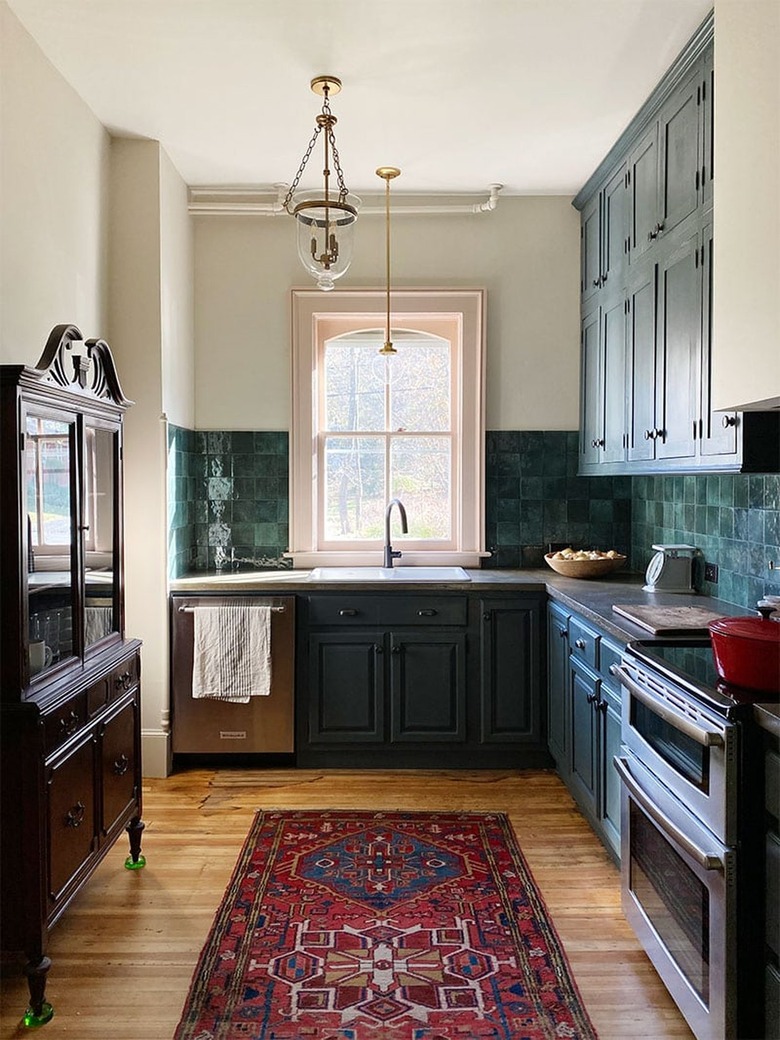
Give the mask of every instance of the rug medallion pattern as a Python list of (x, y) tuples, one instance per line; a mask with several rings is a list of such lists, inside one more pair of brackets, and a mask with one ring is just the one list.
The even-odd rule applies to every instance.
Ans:
[(552, 925), (504, 814), (383, 812), (329, 811), (265, 811), (257, 814), (199, 962), (174, 1040), (596, 1040)]

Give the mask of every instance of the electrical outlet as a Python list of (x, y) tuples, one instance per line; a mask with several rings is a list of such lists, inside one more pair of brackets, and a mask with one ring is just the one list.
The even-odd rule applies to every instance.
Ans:
[(713, 563), (705, 563), (704, 574), (704, 580), (713, 584), (718, 584), (718, 573), (719, 569), (717, 564)]

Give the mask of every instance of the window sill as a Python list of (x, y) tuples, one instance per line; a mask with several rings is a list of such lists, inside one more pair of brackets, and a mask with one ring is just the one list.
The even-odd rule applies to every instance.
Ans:
[[(292, 551), (284, 554), (285, 558), (292, 559), (294, 569), (303, 569), (321, 566), (342, 566), (346, 567), (367, 566), (383, 566), (382, 550), (368, 552), (300, 551)], [(460, 566), (464, 568), (479, 568), (481, 559), (492, 556), (490, 552), (476, 550), (471, 552), (461, 551), (438, 551), (434, 552), (416, 551), (403, 552), (402, 556), (396, 560), (406, 566)]]

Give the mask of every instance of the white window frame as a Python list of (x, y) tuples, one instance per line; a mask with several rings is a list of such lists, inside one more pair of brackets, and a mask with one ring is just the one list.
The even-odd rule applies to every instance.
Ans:
[[(394, 518), (393, 543), (403, 551), (403, 563), (478, 566), (481, 557), (488, 556), (484, 544), (484, 436), (485, 358), (484, 341), (485, 291), (481, 289), (439, 289), (422, 288), (392, 290), (392, 327), (444, 335), (453, 343), (454, 383), (459, 400), (458, 428), (453, 430), (454, 463), (452, 491), (455, 509), (452, 545), (446, 549), (425, 548), (402, 541)], [(290, 433), (290, 548), (287, 554), (297, 568), (324, 565), (382, 565), (382, 545), (365, 551), (320, 546), (318, 539), (319, 480), (316, 411), (319, 399), (318, 360), (322, 344), (337, 335), (368, 328), (384, 329), (386, 301), (385, 289), (341, 289), (324, 294), (318, 289), (294, 289), (291, 294), (292, 314), (292, 425)], [(377, 350), (384, 340), (384, 333), (378, 339)]]

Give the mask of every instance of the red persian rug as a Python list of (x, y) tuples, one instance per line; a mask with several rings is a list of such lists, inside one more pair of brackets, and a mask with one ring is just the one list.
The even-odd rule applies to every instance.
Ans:
[(241, 854), (197, 966), (175, 1040), (595, 1040), (596, 1034), (584, 1010), (559, 941), (504, 813), (328, 811), (259, 811)]

